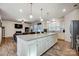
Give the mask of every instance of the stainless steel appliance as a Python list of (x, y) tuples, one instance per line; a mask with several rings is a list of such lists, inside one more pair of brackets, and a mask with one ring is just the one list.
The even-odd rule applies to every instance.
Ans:
[(1, 45), (2, 37), (2, 24), (0, 19), (0, 43)]
[(71, 44), (72, 48), (76, 49), (76, 39), (79, 34), (79, 20), (73, 20), (70, 25), (70, 29), (71, 37), (70, 36), (71, 40)]

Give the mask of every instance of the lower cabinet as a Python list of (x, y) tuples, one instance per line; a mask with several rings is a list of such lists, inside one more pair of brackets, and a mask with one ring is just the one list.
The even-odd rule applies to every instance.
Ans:
[(52, 37), (53, 39), (52, 43), (53, 42), (52, 46), (53, 45), (57, 42), (57, 35), (53, 35)]
[(42, 38), (41, 38), (37, 40), (37, 54), (38, 56), (42, 54), (55, 44), (57, 41), (56, 35), (53, 36), (53, 35), (49, 36), (46, 37)]
[[(51, 47), (57, 42), (56, 35), (49, 35), (50, 36), (42, 37), (35, 40), (31, 40), (31, 41), (24, 41), (25, 40), (19, 39), (17, 43), (18, 43), (17, 45), (17, 55), (19, 55), (19, 56), (39, 56), (41, 55)], [(19, 42), (19, 43), (18, 43)]]
[(46, 46), (46, 39), (45, 38), (41, 38), (37, 40), (37, 55), (39, 56), (43, 53), (45, 52)]
[(29, 51), (29, 56), (36, 56), (37, 54), (37, 42), (36, 41), (32, 42), (32, 43), (28, 45)]
[[(37, 55), (37, 43), (36, 40), (32, 40), (32, 41), (25, 41), (25, 40), (20, 39), (17, 41), (18, 44), (17, 44), (17, 54), (18, 56), (36, 56)], [(19, 43), (18, 42), (19, 42)]]
[(17, 44), (18, 42), (17, 47), (17, 55), (20, 56), (28, 56), (29, 54), (29, 53), (28, 50), (29, 52), (28, 45), (26, 44), (27, 42), (19, 38), (18, 37)]
[(38, 56), (42, 54), (42, 39), (39, 39), (37, 42), (37, 54)]

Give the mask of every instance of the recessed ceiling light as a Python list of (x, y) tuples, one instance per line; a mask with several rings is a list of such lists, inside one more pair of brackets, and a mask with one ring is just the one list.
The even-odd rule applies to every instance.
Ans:
[(22, 9), (18, 9), (20, 10), (18, 11), (22, 13), (24, 11)]
[(43, 21), (42, 17), (41, 20), (42, 21)]
[(31, 20), (33, 17), (32, 15), (29, 16)]
[(57, 20), (54, 18), (51, 20), (54, 22)]
[(50, 21), (47, 21), (47, 23), (50, 23)]
[(66, 12), (66, 9), (61, 10), (64, 12)]

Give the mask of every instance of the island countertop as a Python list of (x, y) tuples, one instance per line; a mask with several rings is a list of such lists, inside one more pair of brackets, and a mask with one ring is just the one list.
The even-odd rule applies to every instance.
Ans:
[(55, 44), (57, 43), (57, 32), (52, 32), (54, 33), (45, 33), (35, 34), (21, 35), (17, 35), (17, 55), (20, 56), (40, 56), (41, 55)]
[(17, 39), (18, 38), (28, 41), (35, 40), (35, 39), (44, 37), (56, 34), (57, 33), (42, 33), (38, 34), (34, 34), (22, 35), (17, 35)]

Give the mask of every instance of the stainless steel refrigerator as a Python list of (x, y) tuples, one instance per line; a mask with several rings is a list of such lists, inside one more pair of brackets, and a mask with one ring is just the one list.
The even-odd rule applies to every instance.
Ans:
[(2, 37), (2, 24), (0, 19), (0, 43), (1, 45)]
[(76, 37), (79, 36), (79, 20), (73, 20), (70, 25), (70, 29), (71, 37), (70, 36), (71, 40), (71, 47), (75, 49), (76, 49)]

